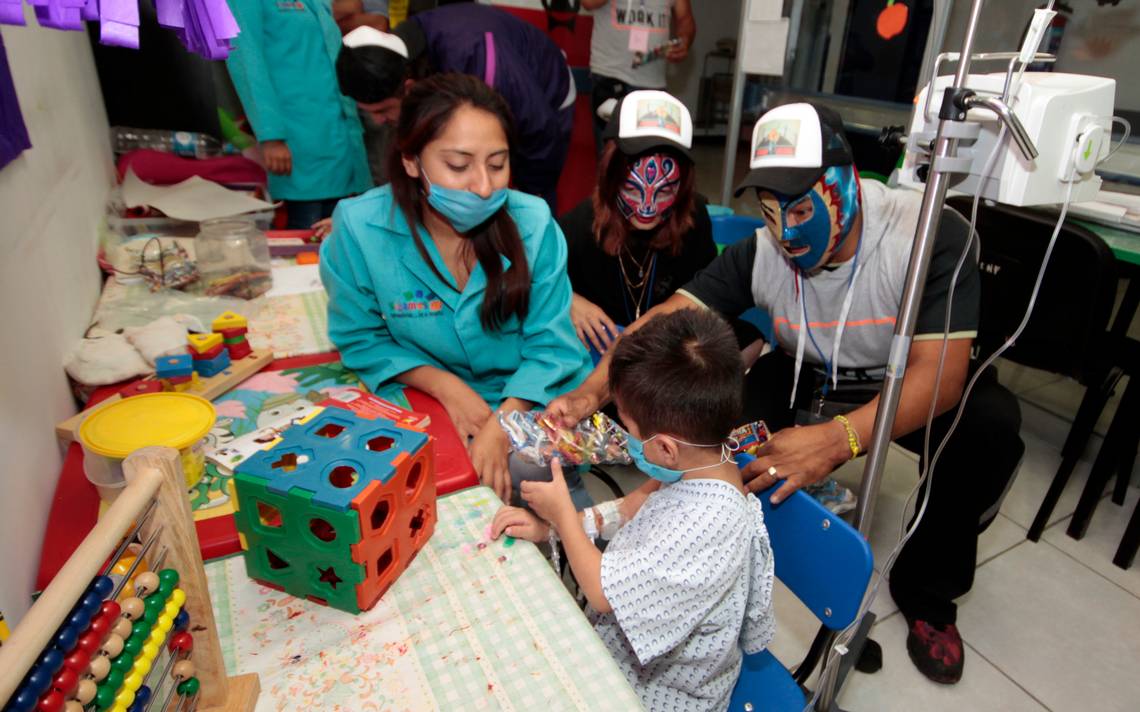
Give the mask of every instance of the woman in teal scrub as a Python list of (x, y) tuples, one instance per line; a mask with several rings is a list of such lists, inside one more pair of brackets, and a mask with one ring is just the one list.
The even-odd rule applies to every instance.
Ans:
[(274, 199), (287, 201), (288, 228), (301, 230), (330, 215), (338, 199), (371, 189), (372, 183), (355, 102), (340, 93), (335, 68), (342, 37), (332, 14), (330, 0), (228, 0), (241, 31), (226, 64), (243, 107), (257, 137), (269, 176), (269, 192)]
[[(570, 320), (571, 287), (566, 271), (566, 242), (543, 199), (509, 189), (511, 117), (503, 98), (477, 78), (458, 74), (441, 74), (415, 84), (403, 101), (389, 164), (390, 184), (341, 203), (334, 214), (332, 235), (322, 244), (321, 275), (329, 296), (329, 334), (345, 362), (371, 389), (392, 380), (426, 391), (443, 404), (463, 439), (468, 440), (471, 460), (481, 480), (506, 501), (520, 480), (549, 478), (549, 470), (533, 468), (509, 458), (508, 442), (497, 421), (497, 413), (541, 406), (586, 378), (591, 364)], [(579, 481), (570, 483), (580, 505), (590, 503)]]

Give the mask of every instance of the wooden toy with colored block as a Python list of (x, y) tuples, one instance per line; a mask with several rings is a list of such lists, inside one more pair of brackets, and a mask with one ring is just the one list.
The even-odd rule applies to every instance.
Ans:
[(175, 355), (158, 357), (155, 361), (156, 374), (159, 379), (169, 379), (185, 377), (191, 377), (194, 371), (192, 357), (188, 354), (179, 354)]
[(239, 464), (234, 477), (237, 509), (235, 520), (243, 545), (248, 575), (269, 587), (353, 613), (371, 609), (409, 564), (434, 531), (436, 508), (433, 441), (425, 433), (400, 427), (388, 420), (364, 420), (345, 410), (331, 408), (285, 431), (280, 442)]
[(218, 346), (222, 346), (222, 335), (215, 333), (208, 333), (204, 334), (192, 333), (187, 335), (188, 346), (192, 357), (210, 358), (212, 352), (216, 351)]
[(224, 350), (220, 350), (213, 358), (194, 360), (193, 363), (194, 370), (203, 377), (211, 377), (223, 371), (230, 366), (231, 362), (230, 354)]
[(227, 311), (218, 316), (212, 323), (211, 327), (216, 335), (220, 338), (231, 359), (240, 359), (250, 354), (252, 350), (246, 338), (248, 327), (245, 318), (233, 312)]
[(231, 311), (225, 311), (213, 320), (211, 327), (212, 331), (217, 332), (221, 332), (228, 329), (244, 328), (248, 327), (247, 320), (242, 316)]

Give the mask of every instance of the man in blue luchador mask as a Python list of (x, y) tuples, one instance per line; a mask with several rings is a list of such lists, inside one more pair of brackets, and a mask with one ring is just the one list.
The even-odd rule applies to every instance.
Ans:
[[(743, 474), (749, 487), (779, 502), (797, 489), (822, 482), (842, 463), (861, 455), (871, 439), (886, 364), (905, 362), (906, 376), (892, 435), (902, 447), (921, 454), (931, 407), (936, 415), (929, 430), (933, 450), (949, 430), (967, 380), (977, 368), (970, 355), (979, 324), (980, 278), (972, 250), (955, 279), (955, 269), (969, 239), (969, 223), (949, 208), (941, 216), (912, 342), (897, 344), (892, 341), (921, 205), (921, 194), (859, 179), (841, 117), (823, 105), (802, 102), (779, 105), (761, 116), (753, 129), (748, 174), (736, 191), (755, 195), (764, 224), (752, 237), (733, 244), (673, 296), (627, 327), (626, 334), (658, 314), (681, 308), (711, 308), (731, 318), (754, 306), (768, 311), (774, 326), (769, 353), (747, 363), (745, 409), (748, 420), (764, 419), (774, 434)], [(890, 576), (890, 591), (908, 623), (907, 652), (920, 671), (935, 682), (954, 683), (962, 676), (964, 646), (956, 625), (956, 599), (972, 588), (979, 532), (992, 521), (1023, 452), (1018, 401), (988, 372), (981, 375), (932, 476), (933, 487), (923, 518), (898, 557)], [(588, 380), (574, 391), (552, 402), (547, 410), (570, 422), (607, 400), (605, 358)], [(946, 333), (946, 356), (940, 377), (938, 364)], [(753, 344), (744, 354), (761, 352)]]

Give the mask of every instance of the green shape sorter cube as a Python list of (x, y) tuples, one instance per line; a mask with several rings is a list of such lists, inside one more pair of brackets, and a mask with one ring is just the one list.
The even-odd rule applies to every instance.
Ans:
[(364, 566), (353, 560), (351, 547), (362, 539), (356, 510), (343, 511), (313, 502), (313, 492), (296, 488), (283, 495), (270, 491), (266, 479), (240, 472), (235, 473), (234, 482), (237, 498), (241, 505), (235, 514), (235, 523), (245, 542), (244, 556), (248, 575), (265, 584), (301, 598), (306, 598), (351, 613), (359, 613), (357, 586), (365, 580)]

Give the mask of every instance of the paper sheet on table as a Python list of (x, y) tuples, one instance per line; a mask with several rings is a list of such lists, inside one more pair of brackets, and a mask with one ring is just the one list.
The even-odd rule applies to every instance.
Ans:
[(273, 287), (266, 293), (266, 297), (277, 297), (323, 291), (323, 285), (320, 278), (319, 265), (298, 265), (296, 266), (276, 267), (272, 269)]
[(143, 181), (129, 168), (121, 186), (122, 198), (127, 207), (149, 206), (160, 210), (169, 217), (182, 220), (199, 221), (273, 209), (275, 205), (251, 197), (241, 192), (230, 190), (214, 182), (195, 176), (172, 186), (154, 186)]

